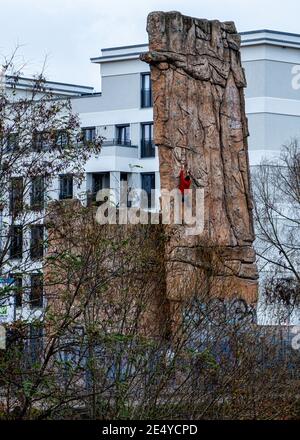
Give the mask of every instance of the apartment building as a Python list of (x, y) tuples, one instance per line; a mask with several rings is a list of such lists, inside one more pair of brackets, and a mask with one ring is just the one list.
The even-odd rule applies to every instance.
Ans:
[[(45, 229), (43, 224), (44, 210), (47, 201), (44, 178), (35, 176), (30, 182), (26, 182), (23, 175), (12, 175), (5, 188), (1, 187), (1, 197), (7, 198), (8, 204), (0, 204), (0, 256), (9, 234), (10, 244), (8, 251), (5, 256), (5, 267), (1, 267), (0, 278), (0, 294), (4, 287), (14, 286), (15, 295), (9, 298), (4, 293), (4, 298), (0, 298), (0, 322), (10, 322), (19, 319), (33, 319), (39, 317), (45, 304), (43, 290), (42, 262), (45, 251), (44, 247)], [(79, 96), (92, 93), (94, 88), (89, 87), (48, 81), (41, 87), (36, 87), (38, 80), (22, 77), (16, 82), (15, 77), (6, 77), (5, 86), (5, 94), (12, 102), (22, 99), (37, 99), (41, 96), (57, 99)], [(1, 143), (1, 168), (7, 159), (7, 153), (14, 152), (13, 159), (17, 157), (19, 139), (17, 133), (10, 133), (9, 137)], [(32, 133), (32, 141), (37, 148), (39, 140)], [(50, 194), (56, 193), (56, 188), (50, 189)], [(4, 178), (0, 181), (4, 185), (5, 177), (4, 171)]]
[[(85, 165), (86, 179), (78, 187), (70, 175), (62, 175), (54, 181), (51, 193), (53, 198), (62, 199), (77, 197), (94, 198), (98, 190), (110, 187), (118, 205), (121, 182), (126, 181), (129, 188), (143, 188), (149, 195), (152, 189), (158, 189), (154, 200), (149, 201), (149, 208), (156, 210), (159, 208), (159, 190), (160, 186), (158, 154), (153, 141), (153, 116), (151, 86), (149, 66), (138, 59), (140, 54), (148, 50), (147, 43), (139, 45), (104, 48), (99, 56), (91, 58), (91, 63), (99, 65), (99, 77), (100, 93), (93, 93), (92, 88), (49, 82), (49, 86), (58, 97), (70, 96), (74, 111), (79, 114), (83, 132), (86, 140), (92, 140), (99, 135), (104, 138), (102, 150), (100, 154), (91, 158)], [(248, 85), (245, 91), (247, 113), (250, 133), (249, 142), (249, 154), (251, 168), (257, 166), (263, 157), (274, 158), (278, 155), (282, 145), (289, 142), (291, 138), (300, 137), (300, 35), (268, 30), (258, 30), (241, 33), (242, 41), (241, 54)], [(25, 78), (19, 93), (25, 93), (31, 82)], [(23, 239), (16, 231), (16, 243), (20, 246)], [(38, 235), (41, 231), (33, 231)]]

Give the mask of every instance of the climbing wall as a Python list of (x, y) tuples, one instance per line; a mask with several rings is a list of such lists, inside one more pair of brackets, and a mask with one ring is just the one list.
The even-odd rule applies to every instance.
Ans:
[(258, 278), (253, 247), (254, 237), (247, 140), (248, 132), (244, 97), (245, 77), (240, 58), (240, 38), (233, 22), (211, 21), (185, 16), (177, 12), (153, 12), (148, 15), (147, 28), (149, 39), (149, 52), (141, 55), (141, 59), (150, 64), (153, 93), (154, 121), (154, 137), (159, 153), (161, 188), (171, 190), (177, 187), (180, 168), (184, 163), (191, 171), (193, 189), (204, 188), (204, 231), (194, 236), (186, 236), (186, 225), (165, 225), (170, 238), (166, 246), (167, 297), (175, 302), (203, 287), (203, 277), (198, 274), (208, 254), (204, 250), (215, 248), (222, 259), (224, 267), (213, 274), (221, 287), (216, 295), (241, 297), (252, 303), (257, 300)]

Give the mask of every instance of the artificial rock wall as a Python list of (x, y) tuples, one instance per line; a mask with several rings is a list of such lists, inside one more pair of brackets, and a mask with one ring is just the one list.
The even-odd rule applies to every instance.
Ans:
[(244, 97), (245, 77), (240, 58), (240, 38), (233, 22), (211, 21), (184, 16), (178, 12), (154, 12), (148, 15), (147, 29), (149, 36), (149, 52), (141, 56), (142, 60), (150, 64), (153, 93), (154, 121), (154, 139), (159, 152), (161, 187), (171, 190), (177, 187), (180, 168), (184, 163), (191, 171), (193, 188), (204, 188), (204, 230), (200, 235), (190, 236), (185, 235), (186, 225), (166, 226), (166, 231), (170, 231), (170, 239), (166, 245), (166, 294), (168, 299), (178, 302), (198, 289), (203, 280), (199, 273), (205, 253), (205, 242), (209, 248), (215, 246), (222, 255), (224, 266), (220, 272), (214, 274), (224, 296), (242, 297), (252, 304), (257, 299), (258, 278), (253, 245), (254, 238), (247, 141), (248, 132)]

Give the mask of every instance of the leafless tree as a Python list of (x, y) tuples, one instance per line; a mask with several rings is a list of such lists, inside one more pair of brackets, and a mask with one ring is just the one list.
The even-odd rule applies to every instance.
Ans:
[[(0, 278), (0, 302), (1, 312), (0, 323), (6, 327), (8, 342), (22, 336), (23, 341), (34, 340), (34, 328), (38, 329), (43, 316), (42, 309), (44, 301), (42, 276), (45, 268), (43, 257), (47, 244), (47, 236), (44, 226), (45, 213), (51, 211), (48, 205), (56, 189), (53, 182), (62, 174), (72, 175), (74, 181), (80, 183), (83, 176), (84, 165), (87, 159), (101, 148), (101, 139), (96, 139), (92, 142), (85, 142), (80, 128), (78, 116), (72, 111), (71, 102), (66, 98), (57, 98), (49, 87), (43, 73), (29, 80), (27, 89), (22, 90), (21, 66), (19, 62), (17, 49), (11, 57), (2, 59), (1, 74), (0, 109)], [(7, 319), (1, 315), (8, 308), (14, 312)], [(19, 350), (15, 347), (15, 360), (20, 354)], [(3, 367), (3, 375), (8, 374), (10, 370)], [(14, 355), (7, 365), (14, 364)], [(5, 357), (5, 353), (1, 351), (1, 355)]]
[(298, 140), (294, 139), (287, 145), (283, 147), (280, 156), (272, 161), (264, 160), (255, 170), (253, 174), (253, 186), (254, 190), (257, 252), (259, 257), (259, 262), (262, 275), (261, 279), (265, 281), (264, 286), (267, 299), (271, 302), (278, 301), (292, 308), (299, 302), (300, 270), (300, 149)]
[[(68, 173), (76, 182), (80, 183), (86, 160), (95, 152), (99, 152), (102, 139), (97, 139), (93, 142), (84, 143), (77, 115), (72, 111), (71, 102), (66, 98), (57, 98), (49, 88), (42, 73), (29, 81), (26, 91), (22, 90), (21, 66), (16, 67), (17, 51), (9, 58), (2, 61), (2, 80), (0, 98), (0, 273), (2, 279), (23, 278), (26, 283), (32, 274), (38, 274), (42, 267), (42, 257), (46, 242), (46, 237), (43, 226), (43, 221), (48, 203), (58, 189), (55, 183), (59, 175)], [(18, 282), (1, 288), (3, 302), (7, 291), (10, 296), (12, 287), (18, 288)], [(25, 306), (26, 294), (23, 299)]]

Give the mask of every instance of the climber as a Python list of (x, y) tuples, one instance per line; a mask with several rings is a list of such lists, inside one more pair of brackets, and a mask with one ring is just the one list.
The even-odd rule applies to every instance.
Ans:
[(180, 180), (179, 185), (179, 189), (182, 194), (182, 199), (184, 202), (184, 191), (188, 189), (190, 189), (191, 184), (192, 180), (191, 182), (190, 172), (187, 170), (186, 174), (184, 171), (184, 167), (182, 167), (180, 172), (179, 179)]

